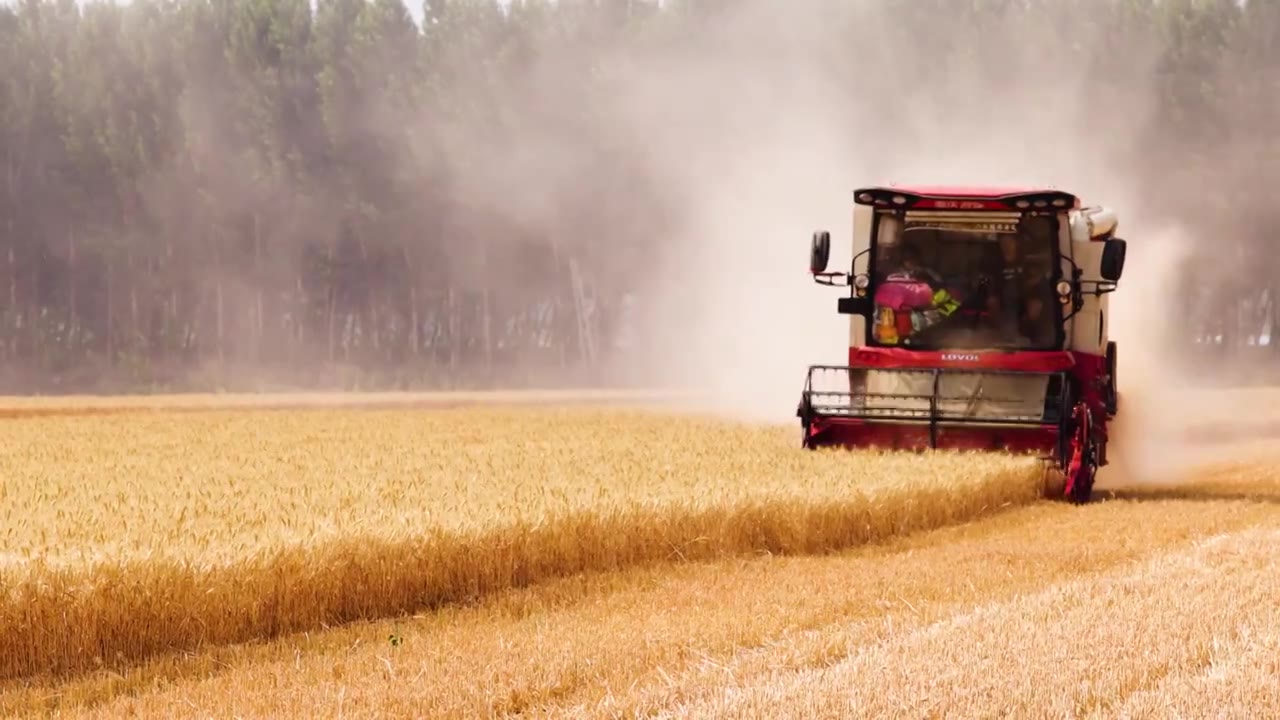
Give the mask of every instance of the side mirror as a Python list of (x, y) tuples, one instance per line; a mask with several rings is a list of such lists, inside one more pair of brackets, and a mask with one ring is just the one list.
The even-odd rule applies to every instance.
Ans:
[(1105, 241), (1101, 262), (1100, 273), (1103, 279), (1112, 282), (1117, 282), (1123, 273), (1127, 245), (1125, 240), (1113, 238)]
[(813, 233), (811, 245), (810, 264), (810, 272), (814, 274), (825, 272), (828, 264), (830, 249), (830, 234), (826, 231), (818, 231)]

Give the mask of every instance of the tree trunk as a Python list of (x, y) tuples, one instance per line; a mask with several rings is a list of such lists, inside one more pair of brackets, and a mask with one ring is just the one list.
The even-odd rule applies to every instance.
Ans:
[(361, 293), (354, 326), (366, 331), (360, 334), (361, 340), (367, 340), (370, 345), (366, 346), (362, 343), (358, 357), (363, 358), (375, 358), (379, 348), (376, 304), (374, 286), (369, 277), (370, 268), (367, 238), (367, 231), (361, 231), (359, 235), (360, 265), (358, 272)]
[(256, 361), (261, 362), (263, 355), (262, 347), (265, 335), (263, 278), (262, 267), (262, 241), (259, 215), (255, 210), (252, 214), (252, 228), (254, 243), (254, 268), (255, 296), (253, 324), (253, 336), (254, 357)]
[[(300, 302), (294, 302), (295, 329), (295, 336), (293, 341), (290, 345), (288, 353), (291, 365), (296, 359), (296, 354), (297, 348), (305, 343), (306, 339), (306, 330), (307, 326), (305, 309)], [(296, 297), (300, 298), (305, 297), (303, 291), (304, 283), (300, 274), (295, 281)]]
[[(8, 265), (9, 273), (7, 313), (10, 321), (19, 314), (17, 283), (18, 274), (15, 249), (17, 242), (16, 230), (18, 209), (17, 186), (17, 162), (14, 156), (14, 152), (11, 147), (8, 154), (7, 173), (7, 186), (9, 199), (6, 223), (8, 250)], [(2, 328), (7, 333), (13, 333), (8, 343), (0, 342), (0, 347), (7, 345), (7, 356), (11, 361), (16, 357), (18, 350), (18, 335), (12, 325)]]
[(410, 318), (411, 326), (409, 335), (409, 339), (411, 346), (411, 354), (415, 362), (419, 356), (421, 342), (420, 338), (417, 289), (415, 284), (410, 285)]
[(216, 337), (216, 354), (219, 366), (224, 366), (226, 359), (224, 343), (225, 335), (225, 315), (223, 281), (224, 268), (221, 244), (215, 240), (215, 275)]
[(335, 334), (336, 330), (335, 326), (336, 318), (336, 289), (331, 286), (329, 291), (327, 311), (328, 359), (330, 363), (334, 362), (336, 358), (336, 341)]
[(328, 286), (327, 321), (328, 343), (328, 362), (333, 363), (335, 359), (335, 320), (337, 283), (334, 277), (334, 260), (336, 252), (335, 247), (331, 244), (328, 254), (329, 280)]
[(105, 343), (108, 366), (114, 366), (116, 360), (113, 327), (113, 319), (115, 299), (113, 271), (114, 263), (113, 255), (108, 251), (105, 273)]
[[(164, 349), (161, 358), (168, 359), (173, 353), (175, 339), (183, 325), (180, 319), (179, 306), (179, 296), (176, 287), (171, 285), (170, 294), (164, 326), (164, 333), (165, 341), (163, 345)], [(177, 359), (181, 359), (180, 352)]]
[[(8, 289), (9, 308), (16, 311), (18, 305), (17, 298), (17, 278), (18, 274), (17, 269), (16, 256), (14, 248), (10, 247), (8, 251), (8, 266), (10, 271)], [(10, 232), (12, 232), (12, 218), (10, 218)]]
[[(8, 253), (9, 280), (8, 291), (8, 313), (15, 317), (18, 313), (17, 275), (16, 256), (14, 248), (10, 247)], [(8, 357), (11, 361), (17, 354), (17, 333), (13, 333), (8, 344)], [(12, 235), (13, 217), (9, 221), (11, 237)], [(6, 332), (11, 331), (13, 326), (4, 328)]]
[(451, 285), (447, 292), (447, 299), (449, 350), (449, 370), (451, 383), (456, 383), (460, 354), (461, 333), (457, 293)]
[(134, 269), (134, 256), (131, 248), (126, 254), (130, 304), (130, 322), (128, 340), (128, 349), (136, 352), (140, 338), (139, 324), (139, 303), (137, 289), (137, 275)]
[(370, 345), (364, 355), (371, 358), (378, 357), (381, 352), (382, 346), (380, 335), (381, 331), (380, 320), (378, 309), (378, 303), (371, 298), (367, 304), (368, 312), (367, 335), (369, 339)]
[(1276, 286), (1272, 286), (1268, 292), (1268, 304), (1269, 316), (1268, 336), (1269, 348), (1272, 353), (1280, 353), (1280, 340), (1277, 336), (1280, 332), (1280, 287)]
[(491, 292), (487, 285), (482, 292), (483, 317), (482, 322), (485, 364), (486, 377), (493, 377), (493, 351), (491, 305)]
[(68, 315), (66, 339), (68, 350), (76, 345), (76, 340), (79, 334), (78, 332), (76, 291), (77, 287), (76, 268), (76, 239), (74, 227), (68, 233), (68, 270), (67, 274), (68, 292)]
[(344, 338), (343, 345), (343, 357), (344, 363), (349, 363), (350, 359), (352, 346), (356, 335), (356, 331), (360, 326), (358, 312), (349, 307), (347, 311), (344, 315), (343, 334)]

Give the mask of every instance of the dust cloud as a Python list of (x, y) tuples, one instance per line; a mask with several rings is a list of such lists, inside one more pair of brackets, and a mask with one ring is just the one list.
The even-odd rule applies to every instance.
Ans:
[(1105, 77), (1082, 59), (1110, 56), (1106, 37), (1072, 36), (1054, 15), (1026, 15), (1012, 9), (981, 34), (915, 13), (894, 13), (878, 3), (850, 4), (844, 12), (811, 3), (791, 3), (784, 14), (775, 2), (736, 3), (725, 21), (698, 35), (695, 52), (647, 65), (629, 100), (665, 118), (660, 128), (646, 120), (651, 160), (679, 187), (684, 220), (662, 273), (650, 288), (650, 368), (660, 382), (707, 393), (713, 406), (738, 418), (790, 422), (808, 364), (842, 363), (847, 356), (849, 319), (836, 313), (836, 300), (845, 290), (814, 285), (806, 271), (809, 234), (816, 228), (832, 231), (832, 268), (846, 267), (852, 255), (852, 190), (860, 185), (896, 182), (1055, 186), (1119, 210), (1121, 235), (1133, 241), (1122, 290), (1112, 297), (1128, 407), (1146, 409), (1154, 361), (1142, 352), (1165, 319), (1152, 299), (1167, 282), (1169, 251), (1178, 233), (1142, 213), (1142, 195), (1135, 179), (1144, 174), (1130, 150), (1151, 119), (1154, 92), (1144, 92), (1161, 48), (1127, 45), (1124, 65)]
[[(634, 342), (607, 363), (612, 379), (701, 393), (710, 408), (747, 420), (791, 423), (807, 365), (845, 361), (850, 320), (835, 311), (843, 290), (814, 285), (806, 270), (809, 235), (815, 228), (832, 231), (832, 268), (847, 267), (852, 254), (852, 190), (861, 185), (897, 182), (1055, 186), (1117, 209), (1130, 252), (1124, 282), (1111, 298), (1113, 335), (1119, 342), (1125, 425), (1176, 422), (1180, 384), (1161, 353), (1171, 317), (1159, 300), (1173, 291), (1173, 270), (1196, 231), (1150, 206), (1147, 182), (1167, 171), (1180, 148), (1158, 146), (1157, 67), (1165, 50), (1148, 29), (1109, 25), (1072, 3), (988, 3), (956, 13), (951, 2), (700, 1), (701, 21), (676, 10), (594, 43), (568, 43), (550, 21), (521, 42), (510, 76), (490, 77), (482, 68), (498, 38), (478, 36), (436, 45), (429, 63), (446, 82), (426, 105), (403, 101), (402, 56), (369, 50), (370, 76), (396, 79), (349, 98), (338, 90), (305, 107), (342, 109), (330, 129), (318, 112), (283, 146), (330, 168), (322, 135), (335, 128), (347, 139), (337, 165), (370, 179), (362, 192), (379, 198), (381, 212), (367, 220), (349, 207), (341, 173), (319, 172), (304, 189), (287, 176), (268, 190), (242, 182), (257, 169), (240, 146), (239, 111), (224, 101), (237, 87), (214, 60), (188, 71), (179, 112), (194, 149), (150, 177), (141, 192), (184, 257), (163, 313), (202, 341), (193, 354), (243, 366), (255, 386), (268, 377), (335, 386), (316, 369), (387, 368), (383, 384), (420, 382), (391, 372), (405, 363), (456, 379), (472, 366), (488, 368), (475, 384), (518, 384), (571, 373), (575, 327), (553, 329), (565, 346), (531, 358), (502, 350), (487, 324), (535, 327), (511, 332), (516, 345), (540, 346), (534, 307), (565, 296), (564, 257), (578, 257), (610, 295), (635, 294)], [(131, 327), (148, 315), (146, 282), (136, 279), (141, 310), (117, 302), (113, 327)], [(296, 257), (356, 269), (327, 287), (326, 273), (296, 268)], [(331, 229), (355, 217), (360, 242), (344, 250)], [(252, 218), (247, 245), (211, 220)], [(1151, 444), (1135, 455), (1141, 465), (1166, 456), (1170, 448)], [(217, 213), (201, 209), (205, 191), (218, 197)], [(425, 350), (418, 333), (448, 336)], [(604, 78), (584, 95), (582, 75)], [(465, 32), (470, 7), (450, 32)], [(408, 362), (395, 349), (414, 347)], [(551, 367), (536, 378), (535, 361)]]
[(1123, 35), (1123, 60), (1117, 56), (1117, 35), (1080, 25), (1081, 14), (1021, 11), (1011, 4), (982, 30), (949, 26), (924, 10), (893, 12), (880, 3), (854, 3), (840, 11), (813, 3), (789, 3), (785, 13), (774, 2), (735, 3), (682, 54), (642, 60), (619, 106), (649, 144), (647, 160), (680, 199), (681, 221), (669, 242), (663, 269), (647, 287), (649, 353), (638, 358), (653, 381), (703, 394), (706, 407), (743, 420), (790, 423), (808, 364), (842, 364), (847, 356), (849, 321), (835, 311), (837, 298), (847, 291), (814, 285), (806, 271), (809, 234), (816, 228), (832, 231), (832, 268), (848, 267), (853, 248), (851, 190), (862, 185), (902, 182), (984, 185), (1046, 185), (1073, 191), (1088, 204), (1105, 204), (1119, 212), (1119, 236), (1130, 240), (1125, 278), (1110, 299), (1110, 336), (1118, 342), (1122, 411), (1113, 428), (1112, 463), (1099, 483), (1165, 482), (1205, 451), (1188, 447), (1186, 439), (1203, 416), (1183, 412), (1196, 384), (1171, 361), (1169, 335), (1178, 322), (1176, 273), (1191, 251), (1203, 219), (1167, 214), (1168, 203), (1153, 206), (1149, 186), (1181, 148), (1158, 146), (1149, 131), (1157, 123), (1157, 65), (1165, 50), (1151, 32)]

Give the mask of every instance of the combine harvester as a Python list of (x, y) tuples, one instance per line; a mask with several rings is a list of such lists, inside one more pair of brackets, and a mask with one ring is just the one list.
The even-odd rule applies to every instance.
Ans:
[(1118, 216), (1108, 207), (1083, 207), (1074, 194), (1050, 189), (990, 189), (888, 186), (854, 191), (854, 250), (865, 239), (865, 249), (855, 254), (848, 272), (827, 272), (831, 234), (819, 230), (812, 238), (810, 268), (816, 283), (851, 288), (850, 297), (838, 299), (838, 312), (852, 316), (848, 366), (811, 365), (797, 412), (806, 449), (830, 446), (920, 450), (931, 448), (1037, 453), (1047, 464), (1046, 492), (1080, 503), (1090, 500), (1097, 468), (1107, 465), (1107, 421), (1117, 414), (1116, 343), (1107, 339), (1107, 294), (1115, 290), (1124, 266), (1126, 242), (1114, 237)]

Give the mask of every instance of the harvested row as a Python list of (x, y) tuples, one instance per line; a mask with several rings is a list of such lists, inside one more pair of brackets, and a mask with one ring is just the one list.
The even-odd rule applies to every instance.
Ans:
[(1257, 704), (1275, 702), (1276, 692), (1266, 690), (1280, 609), (1273, 601), (1278, 588), (1273, 571), (1280, 558), (1275, 527), (1257, 527), (1207, 539), (1191, 547), (1102, 575), (1058, 585), (849, 648), (839, 661), (801, 670), (767, 670), (718, 692), (705, 702), (688, 704), (654, 716), (839, 718), (893, 714), (1026, 717), (1185, 717), (1266, 715)]
[(13, 678), (126, 665), (158, 654), (267, 637), (364, 618), (385, 617), (575, 573), (754, 552), (818, 553), (961, 521), (1039, 496), (1039, 466), (1029, 459), (936, 455), (925, 457), (798, 452), (792, 429), (761, 429), (701, 419), (583, 409), (555, 411), (492, 408), (434, 412), (372, 411), (252, 412), (22, 420), (8, 427), (9, 452), (0, 460), (3, 494), (0, 579), (8, 590), (0, 601), (0, 677)]

